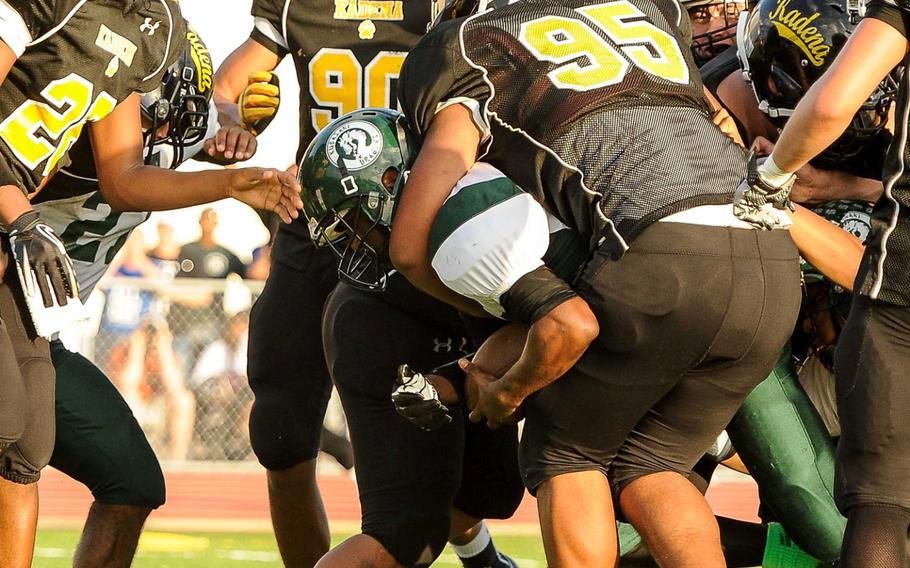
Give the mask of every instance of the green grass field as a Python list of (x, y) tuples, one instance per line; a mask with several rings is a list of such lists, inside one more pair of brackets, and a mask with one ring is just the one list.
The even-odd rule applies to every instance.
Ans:
[[(282, 566), (273, 537), (269, 534), (207, 533), (166, 533), (149, 531), (143, 535), (134, 564), (134, 568), (267, 568)], [(69, 568), (72, 564), (72, 555), (79, 538), (79, 531), (40, 530), (38, 535), (34, 568)], [(545, 566), (543, 547), (538, 536), (528, 536), (494, 535), (498, 548), (516, 559), (522, 568), (541, 568)], [(461, 566), (454, 554), (447, 550), (433, 566), (450, 567)], [(334, 535), (333, 545), (350, 535)]]

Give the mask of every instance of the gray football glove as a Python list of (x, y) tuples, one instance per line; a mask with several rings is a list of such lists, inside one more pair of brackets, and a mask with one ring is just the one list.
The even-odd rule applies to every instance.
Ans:
[(25, 280), (26, 284), (24, 292), (28, 295), (34, 295), (36, 291), (31, 287), (36, 286), (40, 292), (45, 307), (53, 306), (55, 297), (58, 304), (62, 306), (67, 304), (69, 298), (75, 298), (78, 294), (78, 286), (72, 261), (68, 255), (63, 244), (54, 232), (52, 228), (41, 220), (37, 211), (32, 210), (21, 215), (7, 229), (9, 234), (11, 247), (19, 269)]
[(765, 158), (759, 160), (750, 152), (747, 177), (738, 186), (734, 195), (734, 214), (740, 219), (762, 229), (769, 230), (782, 227), (780, 217), (762, 208), (769, 203), (776, 209), (796, 209), (788, 198), (796, 179), (795, 174), (785, 183), (781, 186), (777, 187), (766, 182), (762, 177), (758, 168)]
[(434, 431), (452, 422), (452, 418), (447, 407), (441, 402), (434, 386), (426, 380), (423, 374), (412, 371), (406, 363), (399, 367), (394, 389), (391, 396), (392, 401), (398, 414), (419, 428), (425, 431)]

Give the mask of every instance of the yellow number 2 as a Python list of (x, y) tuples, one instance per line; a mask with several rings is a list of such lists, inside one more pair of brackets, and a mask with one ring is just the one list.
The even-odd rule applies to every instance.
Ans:
[(93, 85), (78, 74), (72, 73), (65, 77), (51, 82), (42, 90), (41, 95), (49, 103), (27, 100), (6, 118), (0, 125), (0, 136), (22, 163), (34, 170), (44, 161), (48, 160), (42, 172), (43, 177), (51, 173), (61, 158), (78, 138), (86, 122), (100, 120), (116, 107), (116, 101), (103, 90), (92, 103)]
[(318, 132), (337, 116), (362, 108), (366, 100), (367, 106), (393, 108), (396, 104), (391, 95), (391, 83), (398, 77), (406, 54), (403, 52), (379, 51), (364, 69), (351, 50), (343, 49), (322, 48), (309, 62), (310, 85), (309, 90), (313, 101), (322, 108), (311, 109), (312, 126)]
[[(619, 0), (576, 9), (582, 18), (576, 19), (559, 16), (547, 16), (522, 24), (518, 38), (539, 60), (562, 64), (547, 75), (556, 87), (582, 91), (608, 86), (622, 82), (631, 64), (648, 73), (678, 84), (687, 84), (690, 78), (688, 66), (677, 41), (669, 34), (648, 21), (647, 15), (627, 0)], [(609, 40), (603, 37), (598, 31), (602, 32)]]

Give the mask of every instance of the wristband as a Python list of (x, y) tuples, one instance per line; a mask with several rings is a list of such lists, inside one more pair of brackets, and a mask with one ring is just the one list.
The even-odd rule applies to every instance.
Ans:
[(782, 187), (793, 177), (794, 173), (784, 171), (774, 162), (772, 154), (758, 166), (758, 172), (764, 182), (775, 187)]

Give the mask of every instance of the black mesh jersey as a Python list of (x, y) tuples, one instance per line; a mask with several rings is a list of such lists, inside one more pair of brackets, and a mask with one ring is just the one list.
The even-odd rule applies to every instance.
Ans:
[[(290, 54), (296, 67), (300, 89), (300, 136), (297, 157), (298, 164), (310, 140), (333, 119), (343, 114), (366, 107), (397, 108), (398, 74), (407, 52), (426, 31), (431, 15), (431, 0), (319, 0), (304, 2), (300, 0), (254, 0), (252, 8), (255, 24), (251, 37), (280, 57)], [(306, 222), (302, 218), (288, 225), (282, 224), (279, 231), (293, 234), (294, 239), (283, 239), (273, 252), (273, 257), (292, 266), (299, 264), (301, 248), (309, 238)]]
[(450, 104), (461, 103), (471, 108), (485, 137), (483, 158), (531, 193), (567, 225), (579, 231), (594, 247), (605, 237), (611, 250), (618, 256), (649, 223), (692, 206), (731, 203), (733, 191), (746, 172), (743, 151), (711, 124), (709, 107), (697, 71), (678, 26), (680, 6), (672, 0), (618, 0), (596, 4), (579, 0), (527, 0), (480, 15), (445, 23), (428, 33), (409, 55), (402, 70), (399, 95), (402, 108), (420, 137), (426, 134), (436, 112)]
[[(895, 112), (895, 131), (893, 140), (886, 154), (882, 177), (885, 192), (874, 207), (871, 232), (866, 244), (866, 252), (858, 281), (858, 292), (871, 298), (910, 307), (910, 174), (907, 169), (910, 164), (910, 147), (908, 143), (908, 128), (910, 124), (910, 73), (904, 72), (901, 76)], [(895, 28), (910, 39), (910, 7), (899, 8), (896, 3), (874, 0), (868, 4), (866, 16), (881, 20)], [(910, 64), (910, 57), (905, 57), (904, 64)]]
[(172, 0), (156, 0), (139, 4), (136, 10), (124, 15), (122, 0), (14, 1), (11, 6), (19, 12), (31, 38), (0, 88), (0, 185), (17, 185), (31, 195), (78, 139), (86, 123), (101, 120), (132, 93), (150, 91), (159, 84), (164, 71), (180, 55), (185, 37), (185, 25), (177, 3)]

